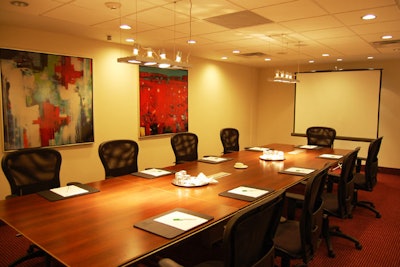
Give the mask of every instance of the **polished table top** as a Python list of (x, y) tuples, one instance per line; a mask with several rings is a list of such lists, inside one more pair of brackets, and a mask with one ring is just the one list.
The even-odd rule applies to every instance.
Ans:
[[(127, 175), (88, 184), (101, 192), (51, 202), (36, 194), (0, 201), (0, 218), (30, 240), (62, 263), (68, 266), (117, 266), (137, 261), (141, 259), (233, 216), (238, 210), (251, 204), (251, 202), (219, 196), (221, 192), (243, 185), (249, 185), (279, 190), (288, 188), (303, 180), (304, 176), (284, 174), (278, 172), (290, 167), (299, 167), (320, 169), (327, 163), (333, 163), (337, 160), (318, 158), (318, 155), (326, 153), (343, 155), (351, 151), (348, 150), (324, 148), (311, 150), (297, 149), (293, 145), (271, 144), (265, 147), (286, 152), (284, 161), (266, 161), (258, 158), (263, 152), (243, 151), (223, 155), (231, 160), (216, 164), (205, 163), (197, 161), (163, 168), (176, 171), (186, 170), (189, 175), (196, 176), (201, 172), (208, 176), (222, 172), (230, 173), (229, 175), (219, 178), (217, 183), (200, 187), (188, 188), (175, 186), (171, 182), (175, 175), (170, 175), (151, 179), (147, 179), (131, 175)], [(132, 224), (179, 207), (213, 216), (214, 219), (173, 239), (168, 239), (134, 227)], [(237, 162), (242, 162), (247, 165), (248, 169), (236, 169), (232, 166)], [(290, 151), (296, 151), (301, 153), (289, 154)]]

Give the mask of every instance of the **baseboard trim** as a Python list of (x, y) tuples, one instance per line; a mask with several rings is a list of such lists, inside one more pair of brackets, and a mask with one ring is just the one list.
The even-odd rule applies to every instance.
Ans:
[(379, 166), (378, 171), (382, 173), (394, 175), (399, 175), (400, 177), (400, 169), (394, 168), (380, 167)]

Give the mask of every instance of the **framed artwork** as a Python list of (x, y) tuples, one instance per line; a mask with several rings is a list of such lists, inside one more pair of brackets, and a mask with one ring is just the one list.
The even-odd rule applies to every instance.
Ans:
[(94, 142), (93, 117), (93, 94), (92, 59), (86, 58), (32, 52), (6, 49), (0, 49), (0, 59), (2, 94), (3, 135), (4, 151), (14, 150), (27, 148), (59, 146)]
[(140, 95), (140, 137), (150, 136), (188, 131), (188, 70), (176, 69), (164, 69), (152, 67), (140, 66), (139, 69)]

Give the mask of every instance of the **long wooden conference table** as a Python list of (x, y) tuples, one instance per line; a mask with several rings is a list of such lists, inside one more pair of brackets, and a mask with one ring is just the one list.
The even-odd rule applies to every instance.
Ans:
[[(272, 189), (276, 191), (289, 188), (303, 180), (306, 176), (289, 174), (280, 172), (290, 167), (321, 169), (328, 163), (338, 162), (336, 158), (319, 158), (320, 154), (345, 155), (351, 150), (325, 148), (313, 149), (301, 149), (292, 145), (270, 144), (265, 146), (271, 149), (283, 151), (285, 159), (280, 161), (269, 161), (258, 158), (263, 152), (245, 150), (224, 155), (231, 160), (215, 164), (196, 161), (167, 167), (162, 169), (173, 171), (185, 170), (189, 175), (196, 176), (201, 172), (208, 176), (218, 177), (218, 183), (197, 187), (183, 187), (172, 184), (173, 174), (151, 179), (130, 175), (89, 183), (88, 185), (100, 191), (95, 193), (76, 196), (58, 201), (50, 201), (38, 194), (33, 194), (0, 201), (0, 218), (28, 239), (66, 266), (127, 266), (194, 235), (230, 218), (241, 209), (257, 201), (248, 201), (219, 195), (220, 193), (244, 185)], [(175, 209), (180, 208), (211, 216), (210, 220), (173, 238), (167, 238), (133, 226), (134, 224)], [(234, 169), (235, 162), (241, 162), (249, 167), (245, 169)]]

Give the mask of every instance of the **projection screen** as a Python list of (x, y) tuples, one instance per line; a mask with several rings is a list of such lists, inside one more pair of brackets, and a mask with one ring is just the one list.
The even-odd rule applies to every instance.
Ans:
[(311, 126), (327, 126), (336, 129), (337, 137), (345, 137), (344, 139), (362, 138), (373, 139), (378, 136), (381, 83), (381, 69), (368, 70), (322, 71), (297, 73), (297, 78), (300, 82), (296, 84), (295, 91), (295, 97), (293, 134), (305, 134), (307, 128)]

